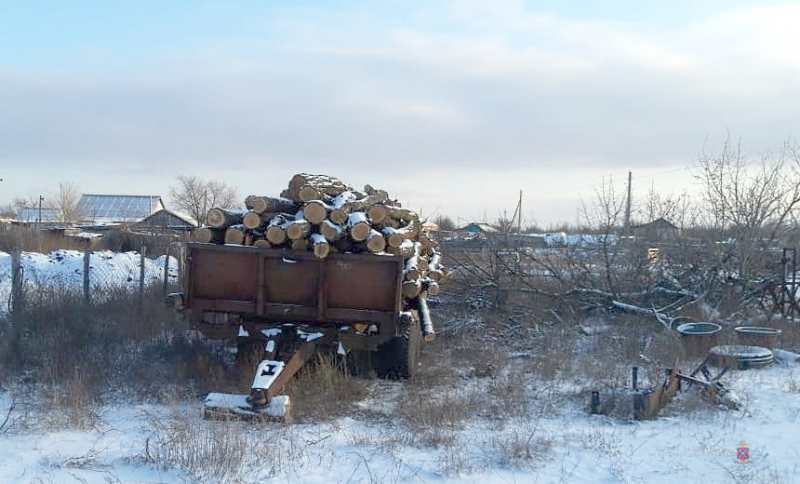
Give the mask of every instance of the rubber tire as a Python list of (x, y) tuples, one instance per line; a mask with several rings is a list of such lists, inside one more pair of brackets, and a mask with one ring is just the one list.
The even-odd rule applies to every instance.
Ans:
[(409, 326), (403, 329), (401, 336), (394, 337), (379, 347), (378, 352), (378, 375), (383, 378), (402, 379), (411, 378), (416, 372), (420, 356), (422, 341), (422, 336), (419, 321), (415, 318)]

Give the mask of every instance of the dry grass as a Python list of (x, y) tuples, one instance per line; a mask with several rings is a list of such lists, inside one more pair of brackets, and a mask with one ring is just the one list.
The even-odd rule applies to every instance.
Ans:
[(196, 415), (187, 415), (176, 407), (168, 417), (148, 415), (151, 428), (154, 434), (145, 444), (145, 446), (140, 459), (161, 469), (180, 469), (187, 473), (193, 482), (237, 483), (247, 479), (247, 468), (255, 468), (261, 473), (265, 468), (272, 469), (267, 473), (274, 474), (280, 468), (282, 459), (280, 446), (266, 445), (271, 440), (283, 440), (279, 434), (281, 429), (264, 427), (248, 423), (233, 421), (206, 421), (198, 419)]
[(368, 389), (368, 382), (363, 379), (350, 376), (344, 363), (335, 355), (318, 353), (312, 361), (308, 362), (298, 375), (287, 384), (285, 392), (291, 398), (294, 418), (299, 421), (323, 421), (344, 415), (352, 415), (354, 403), (366, 397)]

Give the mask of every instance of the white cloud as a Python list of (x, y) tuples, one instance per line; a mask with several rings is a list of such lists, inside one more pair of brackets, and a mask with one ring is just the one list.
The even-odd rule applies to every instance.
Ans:
[[(800, 128), (795, 106), (800, 105), (800, 58), (793, 49), (800, 44), (799, 7), (774, 7), (725, 12), (693, 24), (664, 26), (629, 22), (589, 21), (527, 10), (523, 2), (460, 2), (424, 8), (409, 20), (372, 19), (368, 10), (349, 15), (296, 10), (268, 24), (270, 36), (210, 42), (197, 49), (171, 49), (150, 59), (132, 59), (132, 70), (69, 73), (0, 70), (0, 134), (0, 166), (15, 168), (30, 164), (93, 167), (116, 163), (122, 173), (132, 161), (168, 177), (189, 170), (200, 176), (218, 176), (256, 193), (259, 185), (219, 166), (253, 166), (284, 184), (294, 171), (334, 171), (343, 178), (383, 177), (385, 188), (410, 193), (416, 204), (437, 206), (448, 200), (447, 211), (469, 206), (460, 217), (498, 209), (479, 201), (507, 188), (502, 178), (512, 172), (520, 188), (554, 184), (535, 175), (555, 166), (571, 176), (546, 175), (560, 186), (548, 198), (569, 196), (575, 173), (612, 173), (692, 162), (707, 137), (714, 139), (729, 131), (758, 150), (777, 145)], [(440, 179), (458, 173), (457, 182), (437, 185), (437, 191), (406, 189), (412, 181), (381, 173), (395, 164), (412, 173), (435, 171)], [(465, 200), (463, 186), (485, 191)], [(574, 207), (559, 216), (571, 218)]]

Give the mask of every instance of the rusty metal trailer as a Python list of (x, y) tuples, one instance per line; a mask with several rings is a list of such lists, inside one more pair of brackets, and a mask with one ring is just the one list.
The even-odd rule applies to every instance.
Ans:
[(319, 260), (310, 252), (243, 246), (188, 243), (186, 253), (184, 279), (184, 292), (171, 295), (174, 304), (181, 309), (188, 321), (206, 336), (236, 341), (238, 345), (237, 361), (245, 365), (249, 362), (257, 362), (250, 395), (245, 399), (217, 394), (210, 395), (206, 403), (207, 411), (224, 411), (245, 416), (286, 412), (276, 397), (288, 380), (318, 351), (329, 351), (347, 360), (350, 367), (362, 373), (372, 370), (383, 376), (410, 377), (414, 372), (423, 340), (418, 313), (414, 308), (404, 308), (401, 291), (403, 275), (403, 258), (399, 256), (364, 254), (335, 254)]

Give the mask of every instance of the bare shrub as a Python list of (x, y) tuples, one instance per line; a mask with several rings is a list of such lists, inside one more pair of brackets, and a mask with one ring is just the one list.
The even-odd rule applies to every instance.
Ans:
[(553, 440), (549, 438), (538, 436), (535, 429), (528, 431), (522, 431), (514, 430), (508, 435), (493, 440), (491, 447), (494, 455), (497, 455), (497, 460), (502, 467), (513, 469), (525, 469), (530, 467), (535, 461), (543, 459), (548, 451), (553, 448), (554, 444)]
[(167, 418), (149, 414), (149, 422), (154, 434), (153, 439), (146, 442), (142, 457), (146, 462), (151, 463), (162, 469), (180, 469), (187, 473), (194, 482), (237, 483), (246, 480), (248, 467), (252, 465), (261, 470), (270, 466), (275, 473), (280, 466), (280, 455), (277, 447), (262, 444), (278, 437), (270, 432), (268, 428), (235, 421), (204, 421), (195, 416), (186, 415), (177, 408)]

